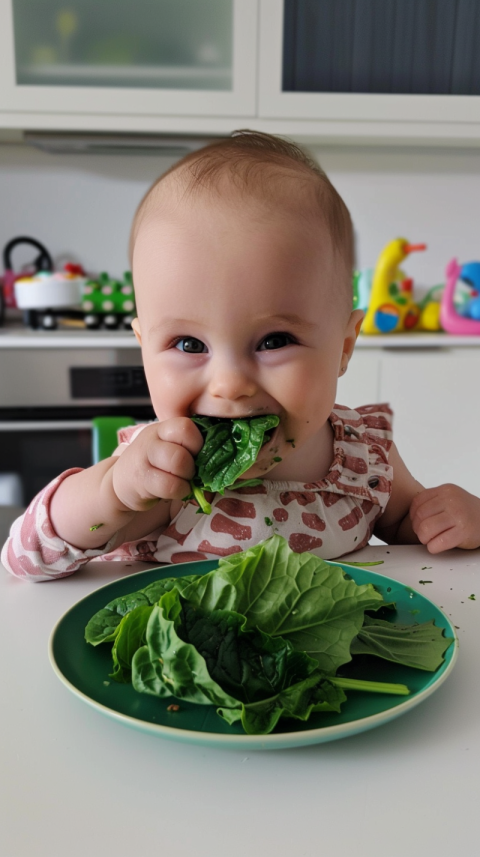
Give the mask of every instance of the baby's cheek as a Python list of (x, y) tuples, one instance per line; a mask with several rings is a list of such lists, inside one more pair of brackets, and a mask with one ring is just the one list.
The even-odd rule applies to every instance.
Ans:
[(148, 385), (152, 402), (157, 418), (161, 421), (189, 413), (194, 394), (189, 385), (181, 373), (173, 371), (171, 367), (165, 366), (160, 364), (146, 369)]

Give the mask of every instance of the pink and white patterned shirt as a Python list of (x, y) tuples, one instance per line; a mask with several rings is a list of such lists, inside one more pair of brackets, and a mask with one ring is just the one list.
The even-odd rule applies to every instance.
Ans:
[[(37, 582), (70, 575), (89, 560), (140, 560), (164, 563), (177, 563), (222, 557), (248, 549), (276, 532), (286, 538), (291, 549), (297, 552), (309, 551), (325, 559), (332, 559), (365, 546), (371, 537), (375, 523), (385, 509), (391, 493), (393, 472), (387, 458), (392, 443), (391, 410), (387, 404), (374, 404), (352, 409), (336, 404), (329, 418), (334, 433), (333, 460), (325, 479), (309, 483), (264, 479), (261, 485), (230, 490), (211, 496), (211, 515), (197, 514), (198, 504), (193, 500), (187, 501), (166, 528), (153, 532), (140, 540), (115, 546), (115, 537), (102, 548), (83, 551), (67, 543), (55, 533), (49, 515), (51, 497), (62, 480), (79, 469), (68, 470), (54, 480), (36, 496), (24, 514), (15, 521), (2, 552), (2, 562), (12, 574)], [(119, 433), (119, 445), (114, 454), (119, 456), (145, 426), (123, 428)]]

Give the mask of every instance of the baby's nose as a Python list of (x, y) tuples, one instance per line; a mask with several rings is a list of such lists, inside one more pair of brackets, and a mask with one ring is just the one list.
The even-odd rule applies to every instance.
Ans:
[(244, 397), (252, 397), (258, 392), (258, 385), (255, 380), (246, 370), (235, 364), (230, 366), (220, 363), (215, 368), (211, 377), (208, 390), (211, 396), (225, 399), (234, 400)]

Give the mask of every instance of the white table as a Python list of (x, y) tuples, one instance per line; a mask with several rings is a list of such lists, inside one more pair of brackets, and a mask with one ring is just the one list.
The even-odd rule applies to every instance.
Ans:
[[(78, 575), (51, 583), (31, 585), (0, 571), (0, 632), (2, 640), (2, 670), (0, 720), (0, 853), (2, 857), (126, 857), (137, 855), (168, 857), (275, 857), (308, 857), (321, 854), (377, 857), (475, 855), (480, 853), (478, 832), (480, 772), (480, 552), (452, 551), (433, 559), (424, 548), (381, 546), (370, 546), (355, 555), (355, 560), (386, 560), (375, 570), (400, 579), (442, 605), (459, 629), (460, 655), (453, 673), (432, 697), (401, 718), (359, 736), (296, 750), (249, 752), (210, 749), (157, 738), (112, 721), (83, 703), (60, 683), (48, 662), (47, 643), (52, 627), (71, 605), (97, 587), (149, 566), (140, 564), (92, 563)], [(434, 583), (419, 587), (420, 579), (432, 579)]]

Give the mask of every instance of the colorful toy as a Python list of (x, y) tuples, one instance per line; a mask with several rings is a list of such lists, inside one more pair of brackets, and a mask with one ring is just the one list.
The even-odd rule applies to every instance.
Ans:
[(59, 321), (65, 326), (95, 329), (102, 327), (109, 329), (130, 328), (135, 311), (135, 304), (132, 278), (130, 272), (126, 272), (122, 281), (111, 278), (104, 272), (97, 279), (87, 278), (81, 266), (68, 263), (63, 272), (40, 272), (32, 276), (18, 279), (15, 284), (15, 294), (17, 306), (24, 311), (24, 322), (33, 329), (40, 328), (51, 330), (57, 328)]
[(131, 272), (124, 272), (123, 281), (113, 279), (104, 271), (97, 280), (90, 279), (83, 285), (82, 303), (85, 325), (90, 329), (98, 328), (102, 325), (111, 329), (119, 326), (130, 327), (134, 316), (135, 304), (133, 284)]
[(460, 308), (457, 305), (457, 311), (460, 315), (480, 321), (480, 262), (470, 262), (462, 266), (460, 276), (460, 280), (469, 285), (469, 293), (466, 299), (464, 299), (463, 304)]
[[(53, 269), (53, 264), (51, 256), (47, 249), (37, 240), (33, 238), (25, 236), (19, 236), (9, 241), (4, 247), (3, 252), (4, 273), (0, 280), (0, 308), (2, 305), (6, 309), (16, 308), (15, 292), (14, 287), (17, 280), (34, 274), (40, 271), (46, 271), (51, 272)], [(23, 244), (31, 245), (40, 252), (28, 268), (18, 273), (13, 270), (12, 259), (12, 253), (15, 248)], [(2, 322), (2, 314), (0, 309), (0, 325)]]
[(33, 275), (17, 279), (14, 285), (15, 300), (18, 308), (24, 310), (36, 310), (46, 307), (50, 309), (67, 308), (78, 305), (81, 300), (82, 287), (86, 281), (86, 277), (70, 273), (68, 271), (51, 273), (46, 271), (41, 271)]
[[(460, 335), (480, 335), (480, 301), (477, 286), (480, 286), (480, 263), (476, 262), (468, 263), (461, 268), (456, 259), (451, 259), (446, 268), (446, 283), (441, 303), (440, 319), (443, 329), (449, 333)], [(455, 289), (459, 279), (475, 286), (473, 297), (465, 302), (460, 314), (455, 307)]]
[(382, 251), (378, 259), (373, 276), (369, 306), (362, 325), (362, 332), (366, 334), (375, 334), (408, 331), (417, 327), (421, 314), (421, 307), (413, 300), (413, 280), (406, 276), (399, 266), (409, 253), (426, 249), (426, 244), (409, 244), (405, 238), (398, 238), (388, 244)]
[(366, 312), (369, 305), (374, 269), (370, 268), (365, 268), (354, 272), (353, 281), (353, 309), (360, 309)]

